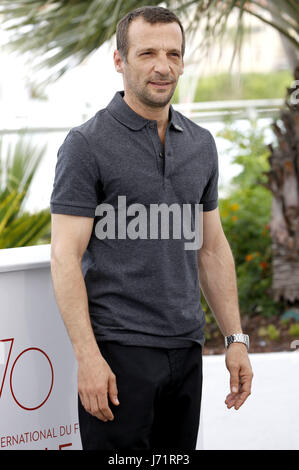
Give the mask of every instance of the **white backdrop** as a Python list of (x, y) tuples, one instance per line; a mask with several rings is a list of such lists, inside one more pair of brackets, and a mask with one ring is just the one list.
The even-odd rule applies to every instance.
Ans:
[(71, 344), (59, 312), (55, 298), (49, 265), (49, 245), (42, 246), (0, 250), (0, 297), (1, 301), (0, 348), (0, 450), (19, 450), (23, 449), (36, 450), (65, 450), (82, 449), (79, 429), (77, 407), (77, 365)]

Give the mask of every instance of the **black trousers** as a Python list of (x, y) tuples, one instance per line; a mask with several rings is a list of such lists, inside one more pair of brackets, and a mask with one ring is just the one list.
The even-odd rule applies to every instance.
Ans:
[(102, 354), (116, 376), (118, 392), (119, 406), (113, 405), (108, 395), (108, 404), (114, 416), (114, 420), (104, 422), (93, 416), (84, 409), (78, 396), (79, 423), (83, 450), (174, 450), (178, 449), (195, 450), (199, 426), (202, 388), (202, 349), (200, 345), (195, 343), (189, 347), (172, 349), (150, 347), (122, 345), (116, 342), (108, 341), (99, 345)]

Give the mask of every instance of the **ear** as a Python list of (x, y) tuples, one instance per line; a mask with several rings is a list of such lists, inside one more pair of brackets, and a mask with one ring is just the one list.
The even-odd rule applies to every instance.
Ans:
[(116, 49), (113, 54), (113, 58), (116, 71), (120, 73), (123, 73), (123, 60), (119, 51)]

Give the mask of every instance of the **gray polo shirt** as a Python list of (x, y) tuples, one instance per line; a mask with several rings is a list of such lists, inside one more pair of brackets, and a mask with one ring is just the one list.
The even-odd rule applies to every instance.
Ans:
[[(169, 208), (172, 203), (182, 207), (189, 204), (194, 219), (192, 208), (195, 203), (201, 204), (204, 211), (216, 209), (218, 202), (218, 155), (214, 139), (210, 131), (196, 124), (170, 106), (168, 124), (163, 145), (158, 134), (157, 121), (144, 118), (131, 109), (123, 99), (124, 91), (117, 91), (106, 108), (100, 110), (88, 121), (71, 129), (58, 151), (54, 182), (50, 202), (51, 213), (76, 215), (94, 218), (92, 233), (82, 260), (82, 268), (88, 296), (88, 304), (93, 330), (98, 341), (114, 340), (122, 344), (161, 347), (185, 347), (197, 342), (203, 346), (205, 317), (201, 306), (198, 270), (198, 249), (185, 249), (186, 237), (175, 238), (170, 213), (168, 238), (161, 235), (162, 223), (159, 219), (158, 237), (151, 237), (149, 230), (141, 235), (135, 222), (136, 237), (126, 236), (118, 223), (125, 212), (120, 200), (126, 204), (125, 210), (143, 207), (146, 213), (142, 229), (151, 225), (150, 206), (165, 203)], [(109, 229), (106, 218), (107, 237), (103, 237), (105, 215), (115, 215), (115, 231)], [(128, 211), (126, 219), (126, 227), (136, 219), (136, 212)]]

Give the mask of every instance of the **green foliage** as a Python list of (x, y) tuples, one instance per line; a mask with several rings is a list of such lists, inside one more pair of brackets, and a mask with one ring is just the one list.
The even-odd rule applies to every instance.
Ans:
[(289, 335), (293, 336), (294, 337), (299, 337), (299, 323), (295, 323), (290, 326), (288, 331)]
[(271, 324), (267, 327), (269, 339), (271, 340), (275, 340), (279, 339), (280, 335), (280, 331), (274, 326), (276, 325)]
[(263, 337), (267, 337), (271, 340), (276, 340), (280, 338), (280, 331), (275, 325), (271, 324), (267, 325), (269, 326), (263, 326), (259, 328), (258, 332), (258, 336)]
[[(293, 79), (291, 72), (286, 70), (267, 73), (246, 73), (240, 74), (240, 79), (235, 75), (225, 73), (207, 77), (199, 78), (197, 85), (194, 98), (194, 102), (230, 100), (268, 99), (281, 98), (285, 98), (285, 90)], [(178, 91), (175, 95), (176, 100), (178, 96)]]
[(259, 328), (258, 331), (258, 336), (261, 337), (266, 337), (268, 335), (268, 331), (266, 327), (264, 326), (263, 326)]
[(0, 249), (17, 247), (49, 243), (50, 239), (50, 222), (51, 218), (49, 210), (47, 209), (31, 214), (23, 209), (28, 196), (31, 183), (34, 175), (41, 161), (45, 148), (38, 149), (27, 143), (26, 144), (22, 136), (13, 149), (10, 145), (5, 159), (2, 154), (2, 143), (0, 140)]
[[(74, 0), (70, 1), (62, 0), (1, 0), (0, 5), (0, 14), (2, 21), (2, 27), (11, 33), (8, 42), (9, 47), (19, 53), (26, 53), (32, 67), (41, 68), (48, 67), (53, 72), (49, 79), (54, 80), (58, 78), (70, 68), (81, 63), (108, 40), (115, 42), (115, 34), (117, 22), (129, 12), (143, 5), (162, 5), (159, 0), (144, 1), (136, 0), (112, 0), (108, 1), (98, 0)], [(186, 39), (188, 44), (192, 44), (198, 30), (203, 30), (202, 38), (196, 42), (195, 47), (202, 52), (207, 54), (216, 41), (222, 50), (232, 40), (234, 45), (231, 61), (230, 69), (235, 58), (242, 50), (243, 38), (247, 36), (248, 28), (244, 21), (244, 15), (253, 15), (282, 34), (295, 48), (299, 47), (297, 38), (298, 26), (298, 8), (295, 0), (280, 0), (269, 5), (265, 2), (224, 0), (220, 3), (215, 1), (198, 0), (171, 2), (167, 0), (164, 6), (171, 9), (180, 19), (185, 26)], [(236, 13), (234, 22), (233, 35), (229, 20), (231, 15)]]
[[(240, 173), (231, 180), (229, 195), (219, 200), (219, 208), (223, 229), (232, 250), (235, 262), (238, 290), (239, 304), (241, 315), (250, 315), (258, 313), (266, 317), (279, 314), (282, 306), (272, 300), (271, 295), (272, 274), (271, 269), (272, 261), (271, 242), (269, 227), (272, 195), (264, 185), (266, 177), (263, 173), (269, 169), (268, 157), (269, 153), (265, 143), (265, 129), (258, 127), (256, 122), (252, 122), (248, 131), (242, 133), (236, 129), (233, 124), (228, 122), (227, 126), (217, 135), (231, 142), (231, 151), (233, 151), (233, 164), (238, 164), (241, 169)], [(212, 322), (212, 315), (204, 298), (203, 299), (203, 306), (209, 319), (208, 328)], [(275, 336), (275, 332), (271, 329), (270, 334)]]

